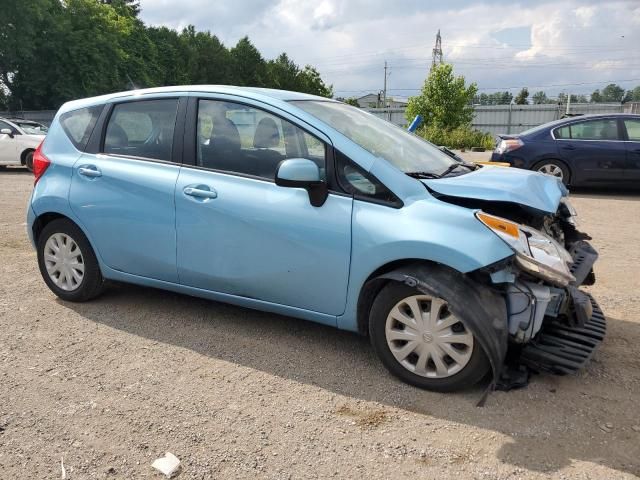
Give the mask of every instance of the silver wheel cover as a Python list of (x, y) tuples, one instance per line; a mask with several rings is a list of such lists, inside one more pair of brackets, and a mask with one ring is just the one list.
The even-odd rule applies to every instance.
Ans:
[(562, 169), (558, 166), (554, 164), (545, 164), (540, 167), (539, 166), (538, 172), (539, 172), (556, 177), (560, 178), (562, 181), (563, 177), (563, 173)]
[(468, 364), (473, 352), (474, 338), (461, 321), (448, 310), (446, 302), (442, 299), (425, 295), (414, 295), (401, 300), (392, 308), (387, 317), (385, 327), (385, 334), (388, 346), (395, 359), (405, 368), (413, 373), (423, 377), (440, 379), (449, 377), (459, 372)]
[(67, 291), (74, 291), (80, 286), (84, 277), (85, 266), (81, 250), (77, 244), (69, 235), (62, 233), (55, 233), (48, 238), (44, 248), (44, 262), (49, 277), (54, 284), (61, 289)]

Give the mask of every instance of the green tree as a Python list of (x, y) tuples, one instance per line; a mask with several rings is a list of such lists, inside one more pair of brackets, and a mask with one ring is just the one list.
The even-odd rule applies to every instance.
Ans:
[(528, 98), (529, 94), (528, 89), (525, 87), (521, 89), (521, 90), (518, 94), (515, 99), (515, 103), (519, 105), (529, 104), (528, 103)]
[[(182, 53), (186, 59), (186, 75), (188, 83), (197, 84), (230, 84), (237, 80), (233, 77), (234, 67), (232, 55), (217, 37), (209, 32), (197, 32), (193, 26), (189, 26), (181, 33)], [(251, 46), (262, 63), (262, 58), (255, 48)], [(248, 75), (248, 72), (242, 72), (241, 75)]]
[(636, 102), (640, 101), (640, 86), (636, 86), (632, 91), (632, 101)]
[(623, 88), (618, 85), (614, 84), (610, 84), (603, 88), (602, 93), (602, 101), (607, 102), (621, 102), (624, 96), (625, 92)]
[(344, 102), (345, 103), (352, 106), (359, 107), (359, 104), (356, 97), (350, 97), (343, 100)]
[(260, 87), (267, 86), (267, 80), (266, 63), (260, 53), (250, 41), (248, 37), (245, 36), (229, 51), (233, 62), (233, 83), (242, 86), (251, 86)]
[(298, 82), (296, 90), (302, 92), (329, 98), (333, 96), (333, 85), (326, 85), (322, 79), (319, 72), (313, 67), (307, 64), (298, 76)]
[(298, 86), (300, 71), (299, 67), (288, 57), (286, 53), (283, 53), (275, 59), (267, 62), (267, 69), (268, 83), (270, 87), (287, 90), (296, 90)]
[(422, 116), (426, 126), (433, 126), (445, 129), (452, 129), (462, 126), (470, 126), (473, 116), (472, 102), (477, 92), (477, 87), (475, 83), (466, 86), (464, 76), (454, 76), (452, 64), (442, 64), (435, 67), (426, 79), (419, 95), (410, 98), (406, 110), (406, 117), (410, 122), (418, 114)]
[(533, 94), (532, 97), (533, 104), (551, 104), (556, 102), (552, 99), (548, 98), (545, 92), (543, 91), (538, 91)]
[(594, 103), (598, 103), (603, 101), (602, 96), (599, 89), (597, 89), (591, 94), (590, 98), (590, 102)]

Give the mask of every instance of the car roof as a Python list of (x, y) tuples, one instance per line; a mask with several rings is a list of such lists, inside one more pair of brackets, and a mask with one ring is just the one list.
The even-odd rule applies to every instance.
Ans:
[(94, 105), (99, 105), (114, 99), (133, 97), (138, 97), (148, 95), (156, 95), (176, 93), (217, 93), (235, 95), (251, 98), (257, 100), (267, 101), (272, 100), (278, 101), (309, 100), (336, 101), (328, 98), (297, 92), (275, 89), (252, 87), (244, 87), (225, 85), (185, 85), (181, 86), (173, 86), (134, 90), (115, 93), (106, 95), (67, 102), (61, 109), (61, 111), (67, 111)]
[(593, 114), (577, 115), (554, 120), (531, 128), (515, 135), (524, 137), (531, 135), (538, 135), (542, 132), (556, 128), (560, 126), (574, 122), (592, 119), (607, 118), (625, 118), (640, 119), (640, 114), (622, 113), (604, 113), (602, 114)]

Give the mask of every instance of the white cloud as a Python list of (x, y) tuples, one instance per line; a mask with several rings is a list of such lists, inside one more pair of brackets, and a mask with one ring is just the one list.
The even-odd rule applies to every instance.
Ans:
[[(546, 88), (552, 94), (560, 91), (589, 92), (611, 80), (640, 79), (640, 56), (636, 47), (640, 44), (640, 3), (635, 0), (592, 1), (562, 0), (549, 2), (529, 1), (512, 2), (499, 0), (487, 1), (451, 0), (445, 3), (426, 2), (419, 0), (400, 0), (393, 2), (378, 0), (240, 0), (233, 2), (198, 0), (182, 0), (179, 10), (170, 0), (141, 0), (145, 22), (180, 28), (192, 23), (199, 29), (210, 29), (229, 46), (247, 34), (268, 59), (285, 50), (298, 64), (314, 64), (340, 95), (357, 95), (359, 90), (376, 90), (382, 88), (384, 59), (391, 67), (389, 86), (394, 93), (408, 95), (414, 91), (397, 89), (419, 88), (428, 72), (435, 33), (441, 28), (445, 59), (452, 62), (456, 71), (483, 88), (528, 86), (535, 91), (542, 85), (556, 85), (597, 82), (593, 84)], [(521, 37), (509, 42), (508, 31), (531, 30), (530, 41), (523, 45)], [(640, 80), (621, 84), (627, 88), (640, 84)], [(494, 34), (505, 31), (498, 42)]]

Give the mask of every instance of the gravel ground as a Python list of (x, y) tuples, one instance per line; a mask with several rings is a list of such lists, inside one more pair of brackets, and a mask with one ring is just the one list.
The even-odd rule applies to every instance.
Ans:
[(68, 478), (161, 478), (149, 465), (168, 450), (182, 460), (181, 478), (436, 478), (440, 479), (635, 478), (640, 474), (640, 333), (638, 292), (640, 288), (640, 194), (579, 192), (572, 197), (585, 229), (602, 255), (596, 270), (599, 282), (591, 289), (609, 318), (609, 335), (588, 368), (575, 377), (535, 376), (525, 390), (492, 393), (484, 409), (475, 407), (482, 388), (459, 394), (434, 394), (409, 387), (389, 376), (374, 357), (366, 339), (315, 324), (155, 290), (125, 285), (115, 286), (100, 298), (87, 304), (63, 303), (46, 288), (37, 270), (36, 259), (25, 234), (25, 211), (33, 177), (17, 168), (0, 173), (0, 478), (60, 479), (62, 458)]

